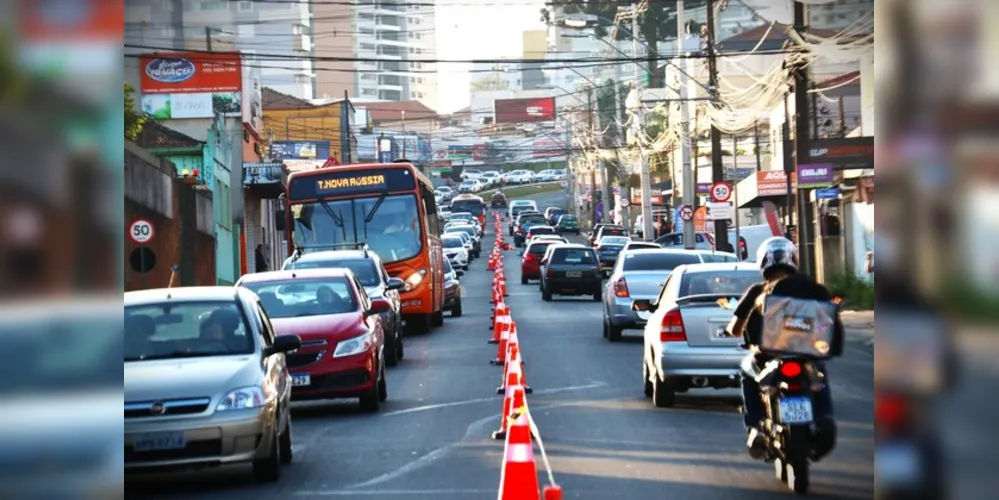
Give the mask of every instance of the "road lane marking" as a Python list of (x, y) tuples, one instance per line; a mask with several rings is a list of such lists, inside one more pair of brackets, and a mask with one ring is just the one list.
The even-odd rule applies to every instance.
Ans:
[[(446, 408), (471, 405), (486, 402), (494, 402), (498, 400), (500, 396), (494, 396), (467, 400), (435, 404), (422, 406), (389, 412), (380, 414), (383, 417), (395, 416)], [(548, 389), (540, 389), (533, 392), (534, 395), (555, 394), (565, 392), (600, 388), (606, 385), (604, 382), (594, 382), (589, 384), (585, 385)]]

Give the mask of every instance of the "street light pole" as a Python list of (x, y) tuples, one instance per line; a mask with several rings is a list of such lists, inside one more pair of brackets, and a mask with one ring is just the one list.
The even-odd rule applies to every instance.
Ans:
[[(696, 187), (691, 158), (690, 111), (691, 104), (688, 100), (688, 72), (679, 70), (679, 91), (681, 122), (680, 127), (680, 143), (682, 163), (682, 172), (683, 190), (682, 203), (693, 207), (696, 194)], [(677, 0), (677, 56), (683, 56), (682, 39), (686, 31), (684, 15), (684, 0)], [(695, 226), (693, 218), (683, 222), (683, 232), (684, 248), (689, 249), (695, 249)], [(684, 58), (679, 62), (689, 68), (689, 58)]]
[(643, 236), (645, 240), (654, 239), (654, 227), (652, 217), (651, 194), (651, 179), (650, 168), (646, 157), (638, 141), (643, 133), (644, 125), (644, 114), (642, 98), (642, 87), (640, 69), (638, 62), (639, 56), (639, 41), (637, 37), (638, 29), (638, 19), (637, 4), (631, 3), (632, 23), (631, 29), (633, 43), (634, 77), (636, 104), (636, 129), (638, 133), (636, 144), (639, 148), (640, 176), (642, 199), (641, 211), (643, 219)]

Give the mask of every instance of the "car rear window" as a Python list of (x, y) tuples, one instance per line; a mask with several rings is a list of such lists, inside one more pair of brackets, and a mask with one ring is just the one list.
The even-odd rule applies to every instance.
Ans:
[(548, 242), (543, 243), (532, 243), (528, 248), (527, 252), (533, 255), (543, 255), (546, 251), (549, 246), (554, 243)]
[(377, 286), (380, 282), (378, 271), (373, 260), (367, 259), (345, 259), (341, 260), (332, 260), (309, 262), (299, 262), (293, 264), (294, 269), (315, 269), (338, 268), (345, 268), (350, 269), (364, 286)]
[(699, 257), (695, 254), (667, 253), (626, 253), (623, 268), (624, 271), (671, 271), (680, 265), (700, 263)]
[(707, 263), (730, 262), (738, 262), (738, 260), (735, 256), (724, 254), (702, 254), (703, 261)]
[(528, 223), (542, 223), (546, 222), (544, 216), (539, 214), (531, 214), (529, 215), (523, 216), (519, 219), (521, 224)]
[(551, 264), (597, 264), (597, 259), (594, 253), (591, 249), (583, 248), (569, 248), (565, 249), (558, 249), (553, 252), (551, 259)]
[(530, 229), (529, 233), (533, 235), (544, 234), (554, 234), (554, 229), (550, 227), (540, 226), (542, 227), (534, 227)]
[(755, 270), (720, 271), (685, 273), (679, 287), (679, 297), (695, 295), (731, 295), (735, 297), (741, 297), (749, 287), (762, 280), (761, 274)]
[(623, 229), (613, 228), (602, 229), (601, 236), (612, 236), (610, 235), (619, 236), (617, 235), (623, 236), (627, 234)]

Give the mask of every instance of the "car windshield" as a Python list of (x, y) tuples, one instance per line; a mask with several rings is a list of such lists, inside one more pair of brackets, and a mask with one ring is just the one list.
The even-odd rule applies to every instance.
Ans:
[(630, 243), (627, 247), (628, 250), (651, 249), (661, 249), (662, 247), (658, 245), (650, 243)]
[(637, 252), (624, 254), (623, 271), (663, 271), (670, 272), (679, 265), (700, 263), (700, 259), (696, 254), (655, 252)]
[(260, 298), (261, 303), (271, 319), (277, 319), (346, 313), (356, 311), (358, 307), (357, 302), (345, 278), (341, 277), (279, 280), (272, 281), (244, 283), (240, 285), (255, 292)]
[(374, 261), (370, 259), (337, 259), (335, 260), (330, 260), (306, 262), (297, 262), (290, 265), (286, 268), (303, 269), (346, 268), (351, 270), (359, 280), (363, 286), (376, 286), (380, 284), (380, 280), (379, 273)]
[(451, 207), (452, 211), (466, 212), (476, 216), (484, 215), (484, 205), (481, 200), (460, 200), (452, 201)]
[(726, 262), (738, 262), (739, 260), (735, 255), (724, 253), (704, 253), (702, 255), (703, 261), (707, 263)]
[(450, 232), (450, 231), (445, 233), (445, 235), (453, 235), (458, 238), (464, 243), (462, 244), (466, 244), (471, 241), (470, 237), (466, 234), (462, 232)]
[(555, 243), (551, 242), (536, 242), (531, 244), (528, 248), (526, 253), (534, 255), (543, 255), (547, 251), (548, 247)]
[(234, 300), (224, 301), (171, 301), (162, 303), (128, 306), (124, 307), (125, 327), (124, 362), (149, 360), (249, 354), (254, 351), (254, 342), (244, 316)]
[(558, 249), (553, 252), (551, 259), (551, 264), (597, 264), (597, 259), (593, 251), (587, 248), (567, 248), (565, 249)]
[(65, 311), (45, 310), (44, 315), (6, 314), (0, 325), (0, 364), (4, 374), (4, 383), (0, 385), (0, 394), (7, 395), (21, 394), (34, 397), (60, 393), (67, 391), (120, 390), (122, 383), (122, 373), (114, 362), (122, 349), (122, 341), (127, 345), (128, 333), (122, 338), (122, 317), (102, 306), (97, 306), (94, 311), (85, 311), (75, 308)]
[(356, 243), (366, 243), (384, 262), (395, 262), (410, 259), (420, 254), (423, 248), (422, 229), (415, 194), (384, 196), (299, 204), (292, 205), (295, 245), (329, 249), (337, 245)]
[(609, 245), (622, 246), (630, 242), (630, 239), (626, 237), (612, 236), (602, 238), (599, 242), (600, 245)]
[(463, 243), (461, 238), (457, 237), (443, 237), (442, 241), (445, 248), (463, 248)]
[(731, 295), (738, 298), (742, 296), (748, 288), (762, 280), (761, 272), (754, 270), (726, 270), (724, 271), (696, 272), (684, 273), (679, 286), (679, 297), (698, 295)]
[(459, 232), (464, 233), (470, 237), (475, 235), (476, 231), (474, 227), (466, 225), (461, 226), (456, 226), (448, 229), (447, 232)]

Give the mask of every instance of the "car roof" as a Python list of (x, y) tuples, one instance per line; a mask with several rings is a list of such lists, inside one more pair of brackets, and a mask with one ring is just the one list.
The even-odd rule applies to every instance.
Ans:
[(347, 259), (360, 260), (377, 260), (378, 258), (374, 252), (361, 250), (322, 250), (324, 251), (309, 252), (305, 253), (295, 261), (298, 262), (311, 262), (329, 260), (343, 260)]
[(238, 287), (226, 286), (195, 286), (189, 287), (159, 288), (124, 292), (124, 306), (162, 303), (170, 300), (187, 301), (195, 300), (202, 301), (235, 301), (240, 294), (249, 292), (241, 291)]
[(295, 279), (328, 278), (347, 278), (353, 276), (353, 272), (345, 268), (330, 267), (332, 268), (294, 269), (253, 273), (243, 275), (237, 283), (239, 285), (250, 283), (254, 283), (278, 281), (285, 281)]
[(760, 269), (755, 263), (743, 262), (729, 262), (725, 263), (707, 263), (687, 264), (675, 267), (674, 272), (681, 271), (685, 273), (714, 272), (723, 271), (755, 271), (759, 273)]

